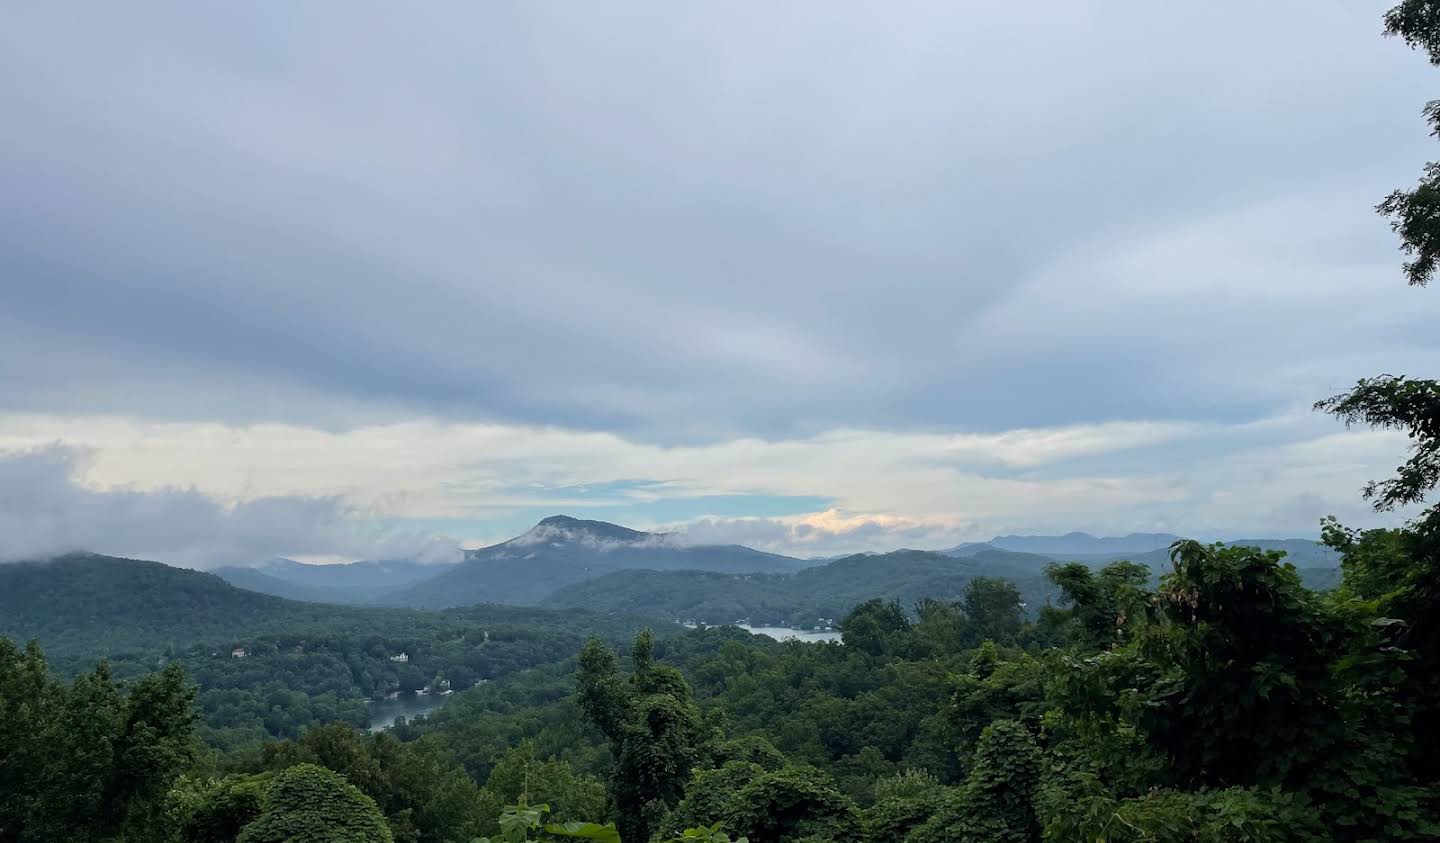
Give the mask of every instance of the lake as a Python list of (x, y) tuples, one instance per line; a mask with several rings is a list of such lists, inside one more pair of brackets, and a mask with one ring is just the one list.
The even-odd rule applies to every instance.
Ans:
[(397, 718), (404, 717), (408, 720), (431, 711), (443, 705), (447, 697), (443, 695), (435, 694), (420, 695), (412, 693), (406, 693), (394, 698), (370, 701), (367, 706), (369, 714), (368, 731), (376, 732), (385, 730), (393, 726)]
[(765, 635), (781, 641), (792, 640), (807, 642), (821, 642), (840, 641), (843, 635), (837, 630), (829, 630), (809, 631), (778, 627), (737, 625), (742, 629), (758, 635)]

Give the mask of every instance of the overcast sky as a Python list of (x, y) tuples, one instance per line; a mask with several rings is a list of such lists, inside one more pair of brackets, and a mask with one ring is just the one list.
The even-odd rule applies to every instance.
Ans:
[(1372, 524), (1357, 489), (1402, 460), (1404, 439), (1342, 428), (1308, 406), (1379, 371), (1433, 376), (1440, 365), (1440, 291), (1406, 288), (1393, 235), (1371, 207), (1436, 154), (1419, 112), (1440, 78), (1419, 55), (1379, 35), (1386, 2), (1071, 3), (323, 4), (14, 4), (0, 32), (0, 558), (83, 548), (206, 565), (282, 554), (318, 558), (447, 553), (505, 538), (556, 511), (801, 554), (945, 545), (1010, 532), (1163, 530), (1202, 537), (1314, 535), (1323, 514)]

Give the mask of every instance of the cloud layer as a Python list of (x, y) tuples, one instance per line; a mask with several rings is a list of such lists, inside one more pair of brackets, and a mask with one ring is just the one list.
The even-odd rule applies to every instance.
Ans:
[(272, 552), (371, 556), (396, 532), (476, 543), (506, 538), (556, 510), (807, 552), (929, 544), (1027, 530), (1307, 533), (1328, 510), (1368, 518), (1351, 491), (1396, 464), (1395, 438), (1338, 432), (1304, 408), (1367, 374), (1440, 369), (1440, 296), (1403, 285), (1393, 237), (1371, 206), (1434, 154), (1418, 111), (1433, 94), (1433, 70), (1377, 31), (1385, 3), (1012, 3), (993, 6), (918, 1), (766, 10), (744, 4), (438, 5), (426, 10), (324, 1), (282, 10), (170, 3), (152, 13), (35, 3), (7, 11), (0, 54), (0, 442), (9, 472), (40, 472), (51, 496), (7, 499), (17, 549), (84, 545), (218, 559)]
[(441, 6), (432, 14), (321, 2), (275, 15), (243, 5), (136, 16), (119, 7), (78, 13), (47, 3), (14, 10), (0, 36), (0, 182), (1, 355), (29, 362), (0, 370), (0, 393), (11, 408), (344, 426), (430, 415), (613, 431), (648, 442), (803, 436), (838, 428), (1003, 430), (1144, 418), (1228, 422), (1259, 418), (1383, 368), (1416, 372), (1440, 362), (1433, 301), (1399, 283), (1393, 238), (1369, 208), (1431, 152), (1416, 112), (1432, 91), (1424, 63), (1376, 35), (1381, 4), (1213, 4), (1186, 9), (1105, 3), (1011, 4), (990, 11), (944, 3), (852, 4), (782, 14), (726, 4), (613, 8)]
[[(783, 440), (745, 439), (706, 444), (661, 446), (618, 436), (554, 428), (428, 421), (331, 431), (286, 425), (231, 426), (212, 423), (151, 422), (131, 418), (0, 415), (0, 448), (17, 520), (33, 523), (15, 536), (66, 536), (66, 547), (133, 548), (150, 534), (156, 548), (212, 559), (246, 553), (373, 555), (429, 541), (483, 545), (517, 535), (543, 516), (560, 512), (671, 532), (691, 543), (739, 542), (781, 552), (817, 555), (903, 546), (936, 547), (1013, 532), (1169, 530), (1199, 537), (1314, 534), (1320, 517), (1337, 513), (1353, 523), (1377, 523), (1357, 495), (1362, 484), (1400, 462), (1406, 441), (1396, 434), (1342, 431), (1307, 412), (1239, 425), (1127, 422), (982, 434), (901, 433), (849, 429)], [(136, 510), (150, 515), (120, 530)], [(45, 494), (25, 494), (30, 483)]]
[(42, 559), (71, 551), (96, 551), (199, 567), (254, 563), (280, 555), (384, 559), (409, 558), (435, 562), (458, 561), (460, 553), (454, 541), (412, 533), (385, 531), (334, 497), (262, 496), (227, 505), (193, 488), (166, 487), (143, 490), (116, 488), (93, 490), (76, 483), (89, 457), (86, 453), (56, 446), (0, 455), (0, 562)]

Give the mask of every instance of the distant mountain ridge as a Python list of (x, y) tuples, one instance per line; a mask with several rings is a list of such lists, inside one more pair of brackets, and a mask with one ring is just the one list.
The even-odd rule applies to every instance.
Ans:
[[(1180, 537), (1165, 533), (1138, 533), (1102, 538), (1078, 531), (1056, 536), (998, 536), (988, 542), (970, 542), (937, 552), (903, 550), (803, 560), (738, 545), (689, 545), (674, 534), (642, 531), (603, 521), (553, 515), (506, 542), (467, 552), (464, 561), (450, 565), (427, 565), (405, 560), (316, 566), (279, 558), (251, 568), (224, 568), (215, 572), (237, 587), (294, 600), (435, 609), (486, 603), (517, 605), (580, 605), (591, 597), (602, 611), (660, 611), (705, 605), (704, 620), (749, 606), (757, 614), (781, 614), (782, 605), (823, 611), (858, 593), (833, 578), (841, 571), (863, 571), (863, 587), (904, 597), (924, 590), (925, 581), (938, 588), (936, 559), (903, 555), (917, 553), (973, 563), (953, 570), (967, 572), (959, 581), (948, 574), (940, 579), (953, 584), (976, 574), (1039, 582), (1048, 563), (1077, 561), (1097, 567), (1123, 558), (1149, 567), (1158, 574), (1169, 569), (1169, 546)], [(1285, 551), (1289, 562), (1306, 571), (1308, 581), (1333, 581), (1339, 555), (1315, 541), (1301, 539), (1244, 539), (1227, 542)], [(715, 601), (688, 602), (662, 590), (673, 586), (690, 593), (700, 581), (720, 590)], [(756, 574), (787, 575), (805, 570), (829, 572), (818, 579), (798, 578), (819, 590), (813, 595), (800, 593), (789, 578), (753, 579)], [(776, 590), (776, 599), (761, 599), (757, 588)], [(583, 585), (604, 578), (594, 591)], [(676, 572), (690, 572), (689, 577), (667, 576)]]
[(422, 563), (411, 560), (360, 561), (338, 564), (308, 564), (285, 558), (276, 558), (252, 567), (231, 566), (214, 569), (214, 573), (237, 587), (296, 600), (361, 605), (375, 603), (394, 591), (439, 575), (459, 563), (441, 564)]
[[(1081, 531), (1057, 536), (998, 536), (987, 542), (967, 542), (937, 552), (959, 558), (967, 558), (991, 548), (1047, 556), (1057, 561), (1079, 561), (1097, 565), (1112, 561), (1126, 560), (1148, 565), (1158, 570), (1169, 565), (1169, 547), (1183, 537), (1165, 533), (1136, 533), (1114, 537), (1097, 537)], [(1226, 545), (1255, 547), (1266, 550), (1280, 550), (1286, 553), (1286, 561), (1299, 568), (1339, 566), (1339, 554), (1317, 541), (1309, 539), (1258, 539), (1240, 538), (1223, 540)]]
[(1075, 531), (1059, 536), (1029, 535), (1009, 535), (993, 537), (988, 544), (999, 549), (1048, 555), (1061, 554), (1087, 554), (1142, 553), (1167, 547), (1182, 537), (1165, 533), (1133, 533), (1123, 536), (1097, 537), (1088, 533)]
[[(821, 564), (734, 545), (688, 546), (671, 534), (643, 532), (603, 522), (551, 516), (512, 540), (468, 553), (464, 562), (449, 566), (427, 566), (405, 560), (324, 566), (277, 559), (253, 568), (225, 569), (222, 576), (157, 563), (77, 553), (44, 562), (0, 564), (0, 633), (23, 640), (34, 635), (59, 646), (68, 660), (98, 657), (113, 650), (117, 639), (151, 646), (256, 635), (265, 630), (296, 630), (343, 623), (357, 629), (402, 628), (438, 622), (433, 613), (366, 607), (325, 605), (338, 595), (368, 593), (399, 581), (402, 587), (368, 603), (432, 609), (492, 604), (576, 609), (724, 623), (746, 618), (759, 623), (810, 625), (836, 620), (857, 603), (877, 596), (898, 599), (906, 606), (923, 597), (956, 599), (976, 576), (1002, 577), (1015, 582), (1029, 606), (1038, 607), (1054, 597), (1043, 571), (1054, 562), (1077, 561), (1097, 567), (1122, 558), (1146, 565), (1158, 576), (1170, 567), (1168, 546), (1144, 552), (1027, 553), (972, 542), (943, 552), (907, 550), (855, 554)], [(1311, 588), (1331, 588), (1339, 581), (1338, 553), (1307, 539), (1239, 539), (1226, 543), (1284, 551)], [(1169, 538), (1147, 533), (1147, 542)]]
[(609, 523), (558, 515), (545, 518), (523, 534), (500, 544), (468, 552), (465, 561), (437, 576), (395, 591), (382, 599), (388, 605), (440, 608), (486, 602), (526, 605), (537, 604), (558, 588), (621, 570), (636, 569), (660, 571), (682, 570), (727, 573), (781, 573), (809, 567), (809, 561), (761, 551), (740, 545), (686, 545), (670, 534), (644, 532)]

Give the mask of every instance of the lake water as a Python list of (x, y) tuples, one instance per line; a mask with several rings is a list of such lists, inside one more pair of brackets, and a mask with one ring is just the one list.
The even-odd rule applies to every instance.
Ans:
[(397, 718), (404, 717), (408, 720), (431, 711), (443, 705), (447, 697), (443, 695), (435, 694), (420, 695), (409, 692), (392, 699), (375, 700), (368, 703), (369, 719), (368, 729), (372, 732), (383, 731), (393, 726)]
[(739, 625), (739, 627), (757, 635), (765, 635), (781, 641), (792, 640), (807, 642), (819, 642), (840, 641), (843, 635), (837, 630), (829, 630), (811, 631), (777, 627)]

